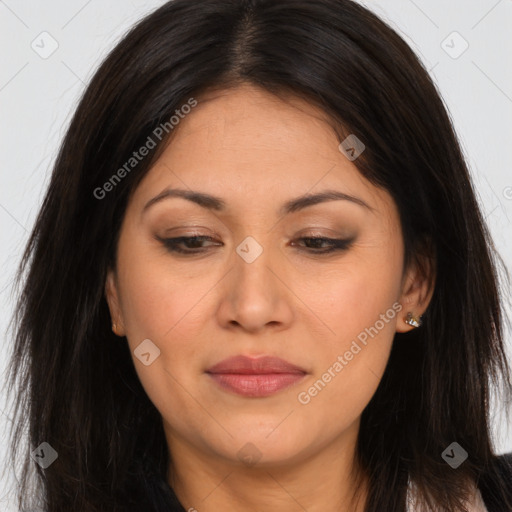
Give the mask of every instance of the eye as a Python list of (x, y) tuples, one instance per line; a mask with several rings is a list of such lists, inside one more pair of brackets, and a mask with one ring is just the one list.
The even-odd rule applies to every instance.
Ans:
[[(192, 255), (206, 252), (208, 248), (202, 245), (205, 242), (214, 242), (212, 246), (218, 246), (223, 244), (214, 241), (216, 240), (209, 236), (181, 236), (183, 237), (167, 238), (156, 237), (166, 248), (169, 252)], [(304, 241), (307, 247), (299, 249), (316, 254), (326, 254), (338, 251), (346, 250), (352, 245), (354, 238), (346, 239), (337, 239), (322, 237), (301, 237), (296, 241)], [(295, 241), (290, 244), (293, 246), (298, 246)]]
[[(163, 238), (157, 237), (158, 240), (166, 247), (168, 251), (183, 254), (196, 254), (205, 252), (206, 248), (201, 245), (203, 242), (214, 241), (213, 237), (205, 236), (189, 236), (191, 237), (181, 236), (183, 237), (169, 238)], [(214, 245), (222, 245), (218, 243)], [(183, 246), (187, 246), (184, 250)]]
[[(303, 237), (298, 239), (300, 241), (305, 241), (307, 245), (311, 243), (312, 247), (307, 247), (306, 250), (317, 254), (324, 254), (331, 253), (336, 251), (340, 251), (347, 250), (352, 244), (355, 238), (345, 239), (335, 239), (323, 237)], [(325, 247), (325, 244), (327, 244), (326, 248), (321, 248), (322, 244)], [(291, 245), (295, 245), (293, 241)]]

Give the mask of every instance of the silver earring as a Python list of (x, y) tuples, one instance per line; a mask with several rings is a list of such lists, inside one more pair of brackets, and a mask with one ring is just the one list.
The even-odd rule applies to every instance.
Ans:
[(410, 325), (414, 327), (420, 327), (422, 324), (421, 318), (422, 314), (417, 317), (416, 317), (410, 312), (409, 312), (404, 320), (406, 324)]

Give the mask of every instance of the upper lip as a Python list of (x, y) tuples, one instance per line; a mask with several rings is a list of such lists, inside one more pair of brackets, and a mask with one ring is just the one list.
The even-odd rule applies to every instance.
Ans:
[(207, 373), (224, 374), (265, 374), (288, 373), (306, 373), (305, 370), (284, 360), (277, 357), (269, 356), (255, 358), (239, 355), (225, 359), (206, 370)]

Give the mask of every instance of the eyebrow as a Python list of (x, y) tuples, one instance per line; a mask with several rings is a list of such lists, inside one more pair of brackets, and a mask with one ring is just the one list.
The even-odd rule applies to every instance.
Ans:
[[(296, 212), (313, 205), (329, 201), (338, 200), (345, 200), (359, 205), (371, 211), (375, 210), (361, 199), (357, 197), (335, 190), (325, 190), (318, 193), (304, 195), (285, 202), (281, 207), (278, 213), (284, 215)], [(221, 212), (226, 209), (226, 202), (221, 198), (204, 193), (196, 191), (173, 188), (167, 188), (147, 202), (143, 208), (142, 214), (153, 205), (166, 199), (175, 198), (182, 198), (192, 202), (206, 209)]]

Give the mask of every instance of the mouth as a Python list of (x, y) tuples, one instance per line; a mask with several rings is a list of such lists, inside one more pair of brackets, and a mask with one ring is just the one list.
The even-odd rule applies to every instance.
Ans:
[(210, 368), (206, 372), (214, 382), (223, 389), (245, 397), (263, 397), (270, 396), (303, 380), (307, 372), (303, 369), (284, 360), (279, 358), (267, 356), (256, 358), (252, 358), (244, 356), (236, 356), (224, 360)]

